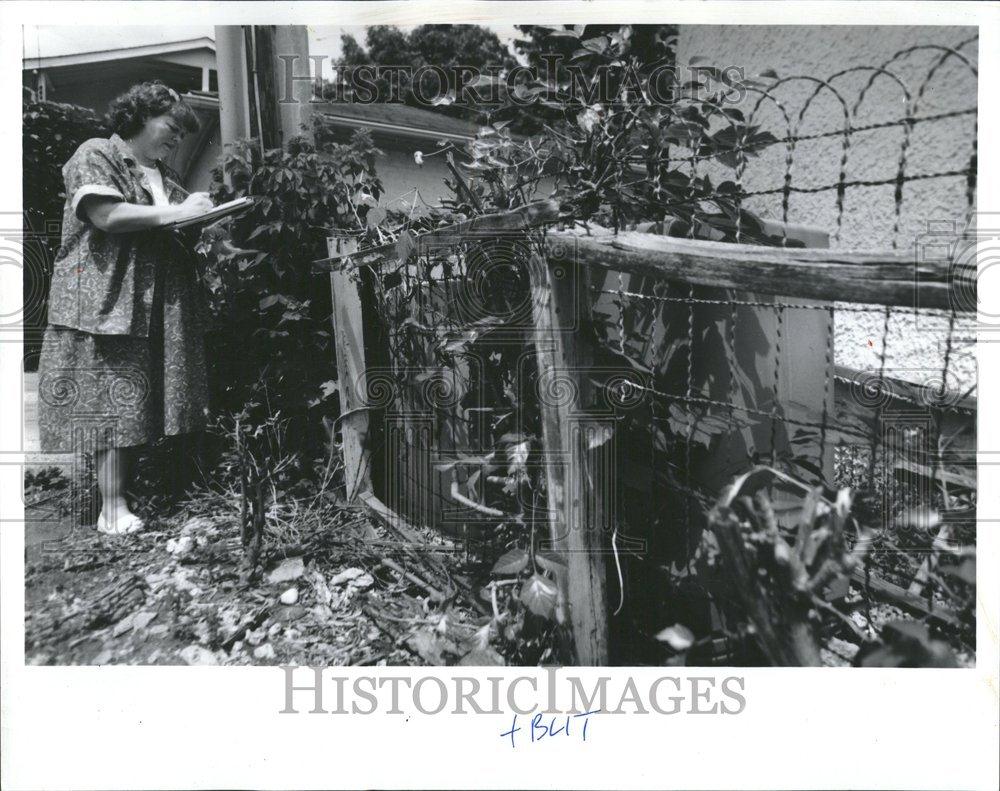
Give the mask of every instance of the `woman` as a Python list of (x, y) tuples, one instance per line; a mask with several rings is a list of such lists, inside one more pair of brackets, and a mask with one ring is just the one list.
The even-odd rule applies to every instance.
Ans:
[(124, 495), (137, 448), (165, 436), (204, 429), (207, 411), (207, 388), (202, 334), (208, 322), (192, 256), (166, 224), (202, 213), (213, 206), (206, 193), (185, 193), (176, 175), (163, 164), (186, 133), (199, 129), (195, 114), (172, 89), (155, 80), (134, 86), (111, 103), (110, 116), (114, 133), (109, 139), (95, 138), (83, 142), (63, 168), (66, 192), (61, 245), (54, 264), (46, 330), (39, 363), (39, 395), (41, 450), (59, 452), (93, 450), (103, 506), (96, 527), (102, 532), (119, 535), (143, 529), (142, 520), (130, 511)]

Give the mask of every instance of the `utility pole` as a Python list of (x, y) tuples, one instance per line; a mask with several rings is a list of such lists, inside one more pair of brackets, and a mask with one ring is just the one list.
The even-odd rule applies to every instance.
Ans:
[[(275, 71), (280, 123), (284, 143), (294, 135), (304, 135), (312, 139), (311, 119), (313, 107), (313, 85), (310, 79), (310, 62), (307, 27), (303, 26), (278, 26), (274, 29)], [(316, 77), (320, 76), (322, 58), (317, 56)]]
[(278, 108), (278, 96), (276, 82), (274, 36), (274, 26), (244, 26), (245, 50), (247, 54), (248, 84), (251, 88), (250, 103), (257, 117), (251, 119), (251, 123), (256, 129), (256, 135), (263, 149), (281, 148), (282, 144), (282, 133)]
[[(241, 138), (256, 138), (265, 149), (281, 147), (292, 135), (308, 134), (312, 106), (310, 102), (313, 87), (303, 76), (309, 77), (308, 31), (302, 26), (216, 26), (215, 31), (220, 107), (220, 128), (224, 147)], [(290, 96), (286, 96), (287, 88), (286, 69), (290, 66), (294, 76)]]
[(251, 126), (248, 99), (247, 67), (244, 49), (243, 32), (240, 26), (215, 26), (216, 64), (218, 75), (220, 124), (221, 141), (224, 149), (236, 140), (249, 137)]

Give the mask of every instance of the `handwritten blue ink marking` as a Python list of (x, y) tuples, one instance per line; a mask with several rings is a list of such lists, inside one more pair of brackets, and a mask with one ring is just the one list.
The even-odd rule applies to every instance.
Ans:
[(508, 736), (510, 736), (510, 739), (512, 748), (515, 748), (514, 734), (522, 729), (516, 726), (517, 720), (517, 716), (515, 713), (513, 720), (512, 725), (510, 730), (501, 734), (501, 738)]
[[(574, 718), (579, 717), (587, 717), (591, 714), (599, 713), (600, 710), (594, 710), (592, 711), (586, 712), (574, 715), (573, 714)], [(587, 727), (590, 721), (586, 719), (584, 720), (583, 737), (583, 741), (586, 742)]]
[[(531, 718), (529, 731), (531, 743), (541, 741), (547, 737), (554, 737), (561, 734), (567, 737), (571, 736), (570, 720), (581, 717), (585, 718), (582, 733), (582, 741), (587, 742), (587, 730), (589, 723), (588, 717), (593, 714), (600, 713), (600, 710), (593, 710), (577, 714), (565, 716), (565, 723), (557, 725), (556, 717), (552, 717), (548, 724), (543, 723), (543, 713), (537, 713)], [(516, 748), (515, 734), (524, 729), (517, 725), (517, 716), (515, 713), (510, 729), (500, 734), (501, 739), (509, 736), (512, 748)]]
[(536, 730), (542, 730), (542, 734), (537, 737), (537, 740), (541, 740), (548, 733), (548, 729), (544, 724), (540, 724), (543, 715), (541, 713), (537, 713), (532, 719), (531, 724), (531, 740), (533, 744), (536, 740)]

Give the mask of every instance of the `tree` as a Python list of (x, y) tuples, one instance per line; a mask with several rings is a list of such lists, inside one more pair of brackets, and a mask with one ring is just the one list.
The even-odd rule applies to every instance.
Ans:
[[(516, 62), (493, 31), (474, 25), (421, 25), (407, 33), (393, 26), (375, 25), (366, 29), (364, 47), (351, 35), (342, 35), (343, 52), (336, 65), (339, 72), (363, 66), (388, 67), (396, 66), (407, 67), (396, 77), (383, 75), (375, 80), (380, 101), (398, 102), (461, 117), (478, 118), (484, 109), (461, 102), (455, 103), (443, 97), (447, 94), (454, 98), (456, 91), (456, 68), (466, 66), (483, 72), (498, 72), (516, 66)], [(415, 95), (411, 79), (421, 68), (430, 66), (441, 67), (447, 76), (447, 90), (439, 93), (444, 101), (429, 106)], [(420, 86), (425, 97), (436, 94), (436, 77), (427, 73), (428, 80)], [(328, 85), (324, 92), (328, 97), (333, 87)]]
[[(612, 45), (622, 60), (628, 61), (642, 76), (658, 66), (674, 68), (677, 33), (677, 25), (605, 25), (564, 25), (560, 27), (533, 25), (516, 25), (523, 37), (513, 39), (513, 47), (517, 53), (534, 71), (538, 78), (555, 84), (561, 92), (567, 91), (572, 80), (581, 80), (581, 75), (594, 79), (594, 57), (602, 46)], [(513, 120), (515, 130), (523, 132), (536, 132), (546, 123), (558, 122), (564, 108), (548, 103), (541, 102), (532, 106)]]
[[(610, 40), (622, 34), (623, 25), (565, 25), (561, 28), (533, 25), (516, 25), (524, 37), (513, 40), (514, 50), (527, 61), (528, 65), (539, 68), (544, 66), (542, 55), (558, 54), (563, 64), (571, 62), (581, 49), (581, 43), (604, 35)], [(677, 25), (628, 25), (629, 32), (625, 53), (647, 68), (665, 62), (673, 65), (677, 34)]]

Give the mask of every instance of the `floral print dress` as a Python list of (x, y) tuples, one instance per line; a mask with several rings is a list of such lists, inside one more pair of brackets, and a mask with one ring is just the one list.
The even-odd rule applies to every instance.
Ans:
[[(201, 430), (207, 423), (208, 395), (203, 337), (209, 321), (191, 247), (176, 232), (159, 230), (112, 234), (93, 227), (80, 205), (86, 195), (102, 195), (142, 205), (154, 204), (154, 192), (142, 168), (120, 136), (108, 139), (94, 138), (83, 143), (63, 168), (66, 192), (62, 243), (55, 261), (49, 301), (49, 324), (44, 336), (39, 365), (39, 414), (42, 451), (54, 452), (143, 445), (165, 436)], [(167, 201), (179, 204), (186, 195), (174, 173), (158, 162)]]

